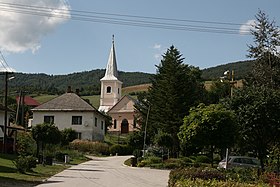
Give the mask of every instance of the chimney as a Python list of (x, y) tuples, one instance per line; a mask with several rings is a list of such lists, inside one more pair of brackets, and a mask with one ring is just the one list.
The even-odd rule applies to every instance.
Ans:
[(71, 86), (68, 86), (67, 91), (67, 93), (72, 93)]
[(76, 93), (79, 97), (80, 95), (80, 90), (78, 89), (76, 89)]

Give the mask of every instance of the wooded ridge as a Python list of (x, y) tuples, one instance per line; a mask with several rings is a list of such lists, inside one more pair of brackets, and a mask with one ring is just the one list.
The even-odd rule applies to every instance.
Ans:
[[(26, 73), (14, 73), (15, 79), (9, 81), (9, 91), (18, 91), (22, 90), (34, 94), (46, 93), (49, 94), (60, 94), (66, 91), (68, 86), (71, 86), (73, 91), (75, 91), (75, 89), (79, 89), (81, 95), (98, 95), (100, 92), (100, 80), (105, 74), (105, 69), (95, 69), (97, 70), (86, 71), (68, 74), (66, 75), (49, 75), (41, 73), (34, 74)], [(240, 61), (238, 62), (225, 64), (214, 67), (208, 68), (202, 70), (202, 76), (203, 80), (216, 80), (223, 75), (226, 70), (235, 70), (235, 79), (241, 79), (245, 77), (248, 73), (252, 66), (253, 62), (251, 61)], [(125, 87), (143, 84), (150, 83), (150, 77), (154, 74), (139, 72), (127, 72), (119, 71), (119, 78), (123, 83), (123, 87)], [(4, 81), (0, 81), (0, 86), (3, 87), (4, 85)]]

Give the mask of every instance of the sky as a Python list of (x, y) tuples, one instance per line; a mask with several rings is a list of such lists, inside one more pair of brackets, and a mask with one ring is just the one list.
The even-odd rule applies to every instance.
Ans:
[(81, 0), (0, 0), (0, 49), (3, 57), (10, 68), (17, 72), (30, 73), (45, 73), (51, 75), (58, 75), (106, 68), (112, 41), (112, 35), (114, 35), (118, 71), (156, 73), (156, 68), (168, 48), (173, 45), (177, 48), (185, 59), (184, 63), (203, 69), (232, 62), (246, 60), (248, 44), (253, 44), (253, 37), (248, 33), (249, 25), (253, 23), (258, 10), (264, 11), (271, 21), (275, 20), (277, 27), (280, 23), (280, 0), (237, 0), (233, 1), (217, 0), (175, 0), (171, 1), (163, 0), (143, 0), (139, 1), (125, 0)]

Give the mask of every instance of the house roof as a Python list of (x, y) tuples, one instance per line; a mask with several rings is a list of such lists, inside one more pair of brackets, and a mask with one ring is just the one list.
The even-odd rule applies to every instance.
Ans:
[[(35, 107), (40, 105), (40, 103), (36, 101), (36, 100), (29, 96), (24, 96), (24, 104), (30, 106), (35, 106)], [(17, 103), (19, 103), (20, 98), (18, 95), (16, 98)]]
[(108, 61), (106, 69), (105, 76), (100, 80), (118, 80), (118, 75), (117, 66), (115, 50), (114, 43), (114, 35), (113, 37), (112, 46), (110, 52)]
[(89, 104), (77, 95), (78, 94), (72, 93), (66, 93), (53, 99), (31, 110), (34, 111), (94, 111), (98, 112), (98, 110)]

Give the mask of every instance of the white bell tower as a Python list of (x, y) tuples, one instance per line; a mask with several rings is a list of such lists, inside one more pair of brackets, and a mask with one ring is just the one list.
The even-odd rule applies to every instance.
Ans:
[(121, 94), (122, 82), (118, 80), (118, 75), (116, 58), (114, 42), (114, 36), (113, 34), (112, 44), (106, 69), (105, 75), (101, 80), (100, 78), (101, 84), (101, 90), (99, 111), (103, 111), (106, 112), (111, 108), (118, 102), (121, 97)]

